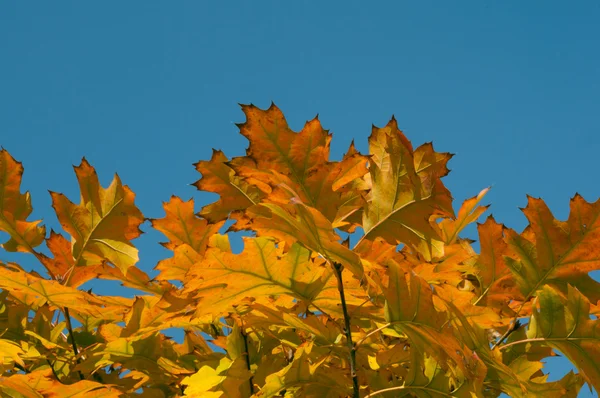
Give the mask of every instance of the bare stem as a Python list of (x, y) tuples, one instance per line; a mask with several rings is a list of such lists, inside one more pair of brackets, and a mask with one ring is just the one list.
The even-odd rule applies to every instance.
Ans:
[[(241, 335), (243, 339), (244, 345), (244, 354), (247, 367), (248, 371), (251, 372), (251, 367), (248, 344), (247, 337), (248, 337), (244, 329), (243, 322), (240, 329)], [(250, 395), (254, 395), (253, 376), (251, 376), (249, 380), (250, 394)]]
[(342, 275), (342, 265), (334, 262), (332, 264), (336, 274), (341, 302), (344, 318), (344, 333), (345, 331), (347, 345), (350, 351), (350, 367), (353, 384), (353, 398), (359, 398), (359, 387), (358, 378), (356, 370), (356, 348), (352, 340), (352, 337), (350, 325), (350, 317), (348, 313), (345, 297)]
[(491, 350), (493, 350), (501, 344), (509, 337), (511, 333), (518, 329), (521, 325), (517, 317), (516, 319), (513, 319), (506, 332), (492, 345)]
[[(77, 364), (81, 363), (80, 362), (78, 355), (79, 355), (79, 351), (76, 343), (75, 338), (74, 332), (72, 327), (71, 318), (69, 313), (69, 309), (66, 307), (64, 307), (65, 320), (66, 320), (67, 327), (71, 340), (72, 346), (76, 359)], [(81, 380), (84, 380), (84, 377), (80, 370), (78, 372), (79, 376)]]

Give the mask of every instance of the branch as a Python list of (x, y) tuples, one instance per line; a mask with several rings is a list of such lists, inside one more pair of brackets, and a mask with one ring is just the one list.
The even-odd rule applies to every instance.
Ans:
[[(247, 336), (244, 329), (243, 323), (241, 323), (241, 325), (240, 332), (243, 339), (244, 345), (244, 354), (248, 371), (251, 372), (251, 365), (250, 361), (248, 345)], [(249, 379), (250, 395), (254, 395), (253, 377), (252, 375)]]
[[(67, 328), (69, 332), (69, 337), (70, 335), (73, 350), (75, 355), (77, 365), (78, 364), (80, 364), (80, 360), (78, 356), (79, 355), (79, 351), (76, 343), (69, 312), (69, 309), (66, 307), (64, 307), (65, 321), (66, 319)], [(78, 373), (81, 380), (85, 379), (82, 373), (78, 369)]]
[(348, 313), (345, 297), (342, 275), (342, 265), (336, 262), (332, 263), (338, 282), (338, 288), (340, 296), (344, 318), (344, 330), (346, 337), (347, 345), (350, 351), (350, 361), (351, 375), (353, 383), (353, 398), (359, 398), (359, 385), (356, 370), (356, 348), (352, 340), (352, 337), (350, 325), (350, 317)]
[(518, 319), (514, 319), (512, 324), (509, 327), (505, 333), (492, 345), (491, 350), (493, 350), (499, 345), (506, 339), (510, 336), (511, 333), (518, 329), (521, 325), (520, 321)]

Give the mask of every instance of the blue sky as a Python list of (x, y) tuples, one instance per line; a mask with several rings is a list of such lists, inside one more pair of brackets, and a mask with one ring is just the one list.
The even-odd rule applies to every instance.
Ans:
[[(265, 109), (273, 100), (283, 111), (292, 127), (298, 129), (318, 113), (322, 124), (333, 132), (332, 153), (338, 158), (353, 138), (364, 152), (372, 124), (383, 126), (393, 114), (414, 144), (433, 141), (436, 150), (458, 154), (450, 163), (452, 173), (445, 179), (458, 204), (493, 183), (487, 198), (496, 219), (520, 231), (526, 222), (518, 208), (526, 205), (526, 193), (544, 199), (559, 219), (567, 218), (569, 198), (579, 191), (589, 202), (600, 197), (600, 185), (596, 176), (599, 139), (600, 79), (600, 2), (582, 0), (577, 2), (550, 1), (372, 2), (249, 2), (40, 2), (36, 3), (4, 2), (0, 8), (0, 144), (25, 165), (24, 188), (32, 193), (35, 217), (58, 230), (58, 223), (51, 210), (48, 189), (64, 193), (77, 201), (78, 187), (71, 166), (85, 157), (95, 166), (105, 186), (116, 172), (137, 194), (137, 203), (147, 217), (163, 217), (161, 203), (174, 194), (206, 204), (214, 198), (188, 185), (199, 178), (191, 163), (210, 157), (212, 147), (224, 150), (229, 157), (243, 154), (247, 143), (233, 123), (245, 120), (237, 103), (253, 103)], [(141, 250), (140, 268), (148, 270), (170, 254), (156, 244), (163, 236), (151, 232), (136, 241)], [(564, 368), (564, 361), (552, 361), (550, 372), (557, 377)], [(2, 254), (3, 258), (32, 264), (29, 258)]]

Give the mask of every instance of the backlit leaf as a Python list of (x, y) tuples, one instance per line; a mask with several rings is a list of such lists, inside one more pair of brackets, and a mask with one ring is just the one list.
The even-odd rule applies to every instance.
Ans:
[(80, 165), (74, 168), (79, 182), (81, 194), (81, 203), (77, 206), (60, 193), (51, 192), (54, 208), (63, 228), (71, 235), (75, 260), (75, 266), (95, 265), (107, 260), (119, 268), (125, 273), (128, 268), (136, 264), (138, 260), (138, 251), (129, 240), (137, 238), (141, 233), (139, 226), (143, 221), (143, 215), (134, 204), (134, 194), (127, 186), (123, 186), (118, 176), (115, 176), (109, 187), (105, 189), (100, 186), (96, 172), (84, 158)]
[(31, 199), (28, 192), (22, 194), (20, 191), (21, 182), (24, 169), (21, 163), (16, 161), (5, 149), (0, 149), (0, 230), (9, 234), (10, 239), (1, 246), (6, 250), (12, 252), (18, 251), (23, 252), (33, 252), (33, 249), (43, 242), (45, 235), (45, 227), (38, 225), (41, 221), (26, 221), (32, 212)]
[(431, 216), (453, 217), (452, 197), (440, 178), (449, 173), (446, 164), (452, 155), (434, 152), (432, 144), (425, 144), (414, 151), (411, 143), (398, 128), (396, 120), (392, 119), (387, 126), (380, 128), (373, 127), (369, 142), (371, 158), (369, 162), (369, 170), (372, 188), (367, 198), (367, 203), (363, 218), (363, 225), (366, 240), (380, 236), (392, 244), (402, 243), (415, 247), (428, 247), (429, 256), (436, 252), (436, 241), (440, 239), (430, 220)]

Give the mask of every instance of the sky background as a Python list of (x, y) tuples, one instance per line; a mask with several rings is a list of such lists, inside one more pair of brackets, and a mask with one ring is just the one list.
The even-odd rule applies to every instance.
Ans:
[[(222, 149), (229, 157), (243, 155), (247, 144), (234, 124), (245, 119), (237, 103), (252, 103), (264, 109), (273, 101), (281, 108), (292, 128), (298, 130), (318, 113), (323, 126), (333, 132), (332, 156), (338, 160), (353, 138), (359, 150), (366, 152), (371, 125), (384, 126), (393, 114), (413, 145), (433, 141), (435, 150), (457, 154), (450, 163), (451, 173), (445, 180), (458, 204), (492, 184), (493, 188), (485, 200), (496, 220), (520, 231), (527, 221), (518, 208), (526, 206), (526, 194), (543, 198), (559, 219), (567, 219), (569, 200), (577, 191), (591, 202), (600, 196), (597, 173), (600, 103), (600, 1), (490, 1), (424, 2), (197, 1), (161, 2), (3, 2), (0, 8), (0, 144), (26, 166), (22, 189), (31, 191), (35, 218), (43, 218), (48, 228), (60, 229), (47, 190), (62, 192), (76, 202), (79, 198), (78, 185), (71, 166), (85, 156), (97, 170), (105, 187), (116, 171), (138, 196), (136, 202), (146, 217), (163, 217), (162, 205), (172, 194), (197, 200), (198, 207), (214, 200), (211, 194), (201, 194), (189, 184), (200, 178), (191, 163), (210, 158), (212, 148)], [(156, 243), (164, 239), (160, 233), (149, 232), (135, 242), (141, 250), (139, 267), (149, 272), (159, 260), (171, 254)], [(37, 267), (28, 256), (2, 253), (0, 259)], [(124, 294), (111, 282), (94, 282), (95, 292)], [(563, 360), (551, 360), (549, 370), (554, 380), (568, 369)], [(584, 388), (581, 397), (593, 396)]]

